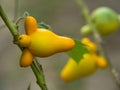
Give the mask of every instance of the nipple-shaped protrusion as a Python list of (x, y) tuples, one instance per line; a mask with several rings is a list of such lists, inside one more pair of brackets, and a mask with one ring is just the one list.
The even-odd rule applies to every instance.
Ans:
[(31, 34), (37, 30), (37, 22), (35, 18), (31, 16), (27, 16), (25, 19), (25, 28), (26, 34), (30, 35)]
[(25, 51), (24, 49), (20, 59), (20, 66), (22, 67), (26, 67), (31, 65), (33, 60), (34, 56), (28, 49), (25, 49)]
[(18, 38), (18, 42), (20, 46), (24, 47), (28, 47), (30, 44), (31, 40), (29, 36), (24, 34), (22, 36), (21, 34)]

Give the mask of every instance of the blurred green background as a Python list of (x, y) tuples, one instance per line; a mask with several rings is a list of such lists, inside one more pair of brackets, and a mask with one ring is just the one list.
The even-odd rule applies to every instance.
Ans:
[[(60, 35), (67, 36), (77, 39), (81, 39), (82, 37), (79, 32), (79, 29), (86, 23), (81, 15), (81, 11), (79, 7), (76, 3), (75, 0), (27, 0), (18, 0), (19, 5), (18, 6), (17, 17), (22, 16), (25, 11), (27, 11), (39, 21), (37, 22), (43, 21), (51, 26), (53, 31), (58, 34)], [(21, 53), (21, 52), (17, 46), (16, 46), (12, 43), (13, 39), (7, 27), (2, 27), (4, 28), (0, 28), (0, 90), (26, 90), (30, 82), (31, 84), (31, 90), (40, 90), (36, 83), (36, 80), (31, 69), (32, 68), (21, 68), (19, 65), (19, 60)], [(104, 70), (99, 70), (91, 76), (90, 77), (82, 78), (73, 82), (67, 83), (63, 82), (60, 77), (60, 72), (62, 68), (68, 60), (68, 56), (64, 53), (60, 53), (47, 58), (38, 58), (40, 63), (44, 66), (43, 67), (47, 84), (49, 89), (47, 90), (119, 90), (116, 85), (115, 82), (108, 69)], [(105, 43), (105, 49), (114, 67), (119, 71), (120, 69), (120, 54), (119, 56), (120, 50), (120, 30), (118, 30), (118, 31), (111, 35), (103, 38)], [(120, 9), (119, 8), (120, 4), (120, 0), (83, 0), (87, 5), (91, 11), (96, 8), (102, 6), (107, 6), (112, 8), (118, 13), (120, 13)], [(6, 13), (11, 20), (14, 20), (15, 11), (14, 13), (15, 5), (15, 0), (0, 0), (0, 3), (4, 9)], [(20, 25), (20, 31), (22, 32), (24, 31), (23, 22), (21, 22)], [(4, 26), (4, 23), (0, 17), (0, 26)]]

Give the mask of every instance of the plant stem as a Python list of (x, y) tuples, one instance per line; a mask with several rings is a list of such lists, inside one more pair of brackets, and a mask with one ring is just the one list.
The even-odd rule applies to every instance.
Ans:
[(98, 49), (98, 50), (100, 53), (100, 55), (106, 58), (108, 62), (110, 73), (111, 71), (111, 74), (116, 82), (116, 84), (120, 89), (120, 81), (119, 74), (118, 73), (112, 65), (109, 58), (108, 57), (105, 52), (103, 47), (103, 43), (101, 42), (103, 42), (102, 38), (96, 29), (93, 23), (89, 14), (89, 10), (85, 4), (84, 4), (82, 0), (77, 0), (77, 3), (80, 7), (83, 13), (83, 15), (86, 21), (92, 30), (93, 32), (93, 36), (97, 45)]
[(14, 38), (14, 39), (19, 35), (17, 30), (14, 24), (9, 20), (1, 6), (0, 4), (0, 15), (8, 28), (9, 28), (9, 30), (13, 36)]
[[(44, 77), (42, 66), (39, 64), (39, 66), (38, 66), (38, 64), (35, 64), (35, 62), (37, 62), (37, 60), (34, 61), (33, 64), (31, 65), (31, 67), (34, 73), (34, 72), (37, 79), (37, 82), (39, 86), (41, 87), (42, 90), (47, 90), (47, 86), (46, 87), (45, 78)], [(38, 74), (37, 72), (39, 72)], [(39, 67), (40, 66), (40, 68)], [(37, 65), (37, 66), (36, 66)]]
[[(1, 6), (0, 4), (0, 15), (8, 28), (14, 38), (14, 42), (17, 46), (18, 44), (18, 47), (22, 50), (24, 49), (20, 47), (18, 43), (16, 43), (19, 35), (16, 25), (8, 19), (8, 18)], [(34, 61), (31, 66), (31, 68), (33, 71), (35, 75), (37, 80), (37, 84), (39, 85), (42, 90), (47, 90), (47, 86), (46, 86), (43, 72), (42, 67), (39, 63), (39, 65), (34, 63)], [(37, 68), (40, 67), (41, 66), (41, 68)], [(35, 61), (36, 61), (36, 60), (35, 59)]]

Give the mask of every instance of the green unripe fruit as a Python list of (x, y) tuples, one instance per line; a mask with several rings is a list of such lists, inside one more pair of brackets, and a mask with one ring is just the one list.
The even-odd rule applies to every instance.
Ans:
[(120, 24), (119, 23), (119, 19), (117, 13), (113, 10), (107, 7), (102, 7), (95, 9), (92, 14), (91, 17), (92, 15), (92, 19), (95, 26), (99, 33), (103, 36), (108, 35), (114, 32), (118, 29)]
[(89, 25), (84, 25), (80, 30), (80, 34), (81, 34), (85, 36), (86, 36), (92, 33), (92, 30)]

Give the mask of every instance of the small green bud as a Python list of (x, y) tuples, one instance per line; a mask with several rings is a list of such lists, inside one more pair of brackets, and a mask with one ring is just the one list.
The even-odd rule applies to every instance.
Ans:
[(86, 36), (90, 35), (92, 31), (89, 25), (84, 25), (80, 30), (80, 34), (81, 34), (85, 36)]

